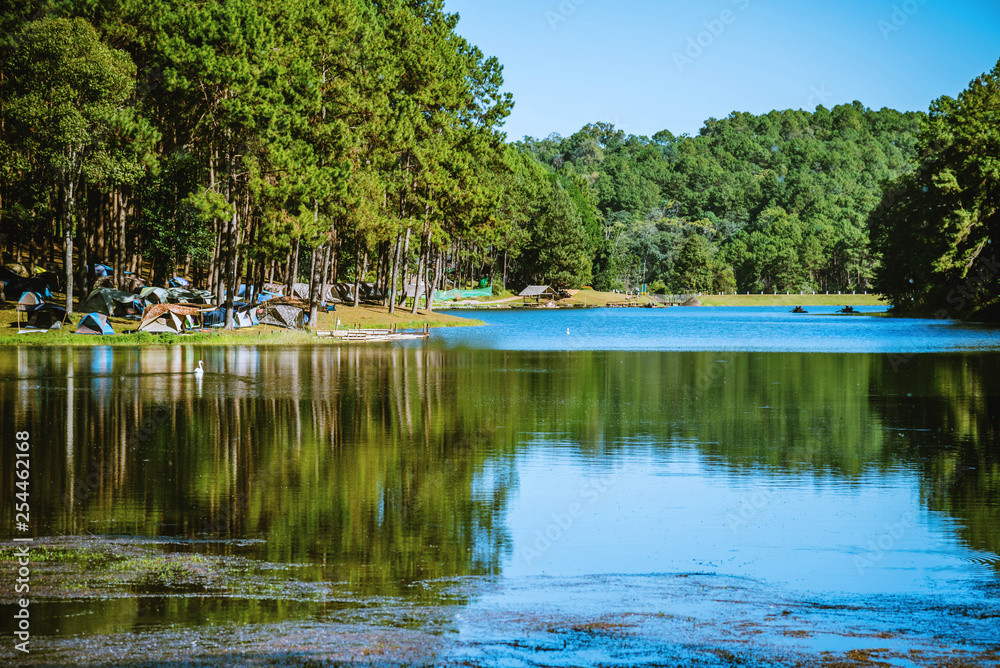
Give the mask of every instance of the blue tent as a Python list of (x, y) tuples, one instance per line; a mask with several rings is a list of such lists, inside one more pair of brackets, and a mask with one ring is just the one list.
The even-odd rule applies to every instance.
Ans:
[(186, 288), (191, 286), (191, 282), (182, 277), (175, 276), (168, 281), (169, 287), (181, 287)]
[(113, 275), (114, 270), (113, 267), (101, 263), (97, 263), (92, 265), (93, 272), (96, 278), (100, 278), (109, 276)]
[(203, 313), (203, 325), (206, 327), (222, 327), (225, 323), (225, 307), (223, 306)]
[[(282, 296), (281, 292), (272, 292), (265, 290), (261, 290), (255, 297), (255, 302), (262, 302)], [(248, 286), (245, 284), (241, 284), (237, 291), (237, 297), (243, 298), (245, 301), (246, 294), (248, 289), (253, 290), (253, 286)]]
[[(243, 302), (234, 302), (234, 328), (240, 328), (251, 327), (259, 324), (255, 308), (248, 304)], [(221, 306), (213, 310), (209, 311), (203, 313), (203, 322), (205, 327), (223, 327), (225, 324), (225, 316), (226, 310), (225, 306)]]
[(76, 334), (105, 335), (114, 335), (115, 333), (108, 321), (107, 316), (100, 313), (93, 312), (85, 315), (81, 320), (76, 330)]

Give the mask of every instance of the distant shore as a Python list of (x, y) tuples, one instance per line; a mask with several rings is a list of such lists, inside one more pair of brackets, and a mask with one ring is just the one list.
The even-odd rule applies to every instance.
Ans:
[[(473, 312), (464, 317), (438, 312), (460, 307), (444, 303), (435, 305), (435, 312), (419, 309), (415, 315), (408, 309), (398, 309), (391, 315), (385, 306), (363, 305), (356, 307), (339, 304), (337, 312), (319, 312), (316, 325), (308, 331), (296, 331), (265, 325), (242, 330), (196, 332), (180, 336), (137, 333), (138, 321), (112, 317), (110, 321), (116, 332), (116, 336), (84, 336), (73, 333), (82, 315), (74, 312), (72, 323), (64, 329), (18, 335), (17, 318), (14, 302), (0, 304), (0, 346), (176, 345), (181, 344), (214, 345), (305, 345), (317, 343), (334, 344), (334, 339), (317, 339), (311, 331), (359, 328), (381, 328), (412, 329), (482, 325), (474, 316), (476, 309), (522, 307), (525, 301), (514, 296), (460, 305)], [(702, 295), (698, 297), (704, 306), (840, 306), (873, 306), (882, 304), (878, 295), (784, 295)], [(626, 302), (627, 296), (619, 293), (582, 290), (558, 302), (558, 307), (605, 307), (611, 304)], [(647, 296), (638, 296), (629, 303), (648, 304), (653, 300)], [(52, 303), (63, 303), (57, 294)]]
[[(797, 306), (871, 306), (884, 305), (880, 295), (872, 294), (733, 294), (723, 295), (704, 294), (695, 296), (704, 306)], [(577, 307), (581, 306), (600, 307), (623, 303), (635, 303), (646, 305), (654, 301), (657, 295), (641, 295), (631, 298), (627, 294), (608, 292), (599, 292), (592, 290), (571, 291), (571, 296), (556, 303), (555, 307)], [(500, 299), (487, 299), (476, 302), (469, 301), (455, 304), (454, 308), (470, 309), (485, 308), (507, 308), (525, 305), (525, 301), (514, 296)], [(528, 300), (527, 305), (534, 306), (534, 301)], [(442, 305), (438, 309), (448, 309), (448, 306)]]

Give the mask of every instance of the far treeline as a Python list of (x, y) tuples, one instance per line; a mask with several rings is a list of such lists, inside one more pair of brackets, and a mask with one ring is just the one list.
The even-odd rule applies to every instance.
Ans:
[(997, 266), (989, 246), (998, 200), (998, 69), (976, 81), (956, 100), (941, 97), (927, 113), (867, 110), (861, 104), (710, 119), (695, 137), (662, 131), (650, 138), (626, 134), (607, 123), (590, 124), (571, 136), (508, 142), (501, 128), (514, 103), (503, 89), (502, 66), (456, 34), (457, 15), (446, 13), (441, 0), (317, 0), (141, 3), (134, 0), (53, 1), (0, 9), (0, 229), (5, 261), (63, 273), (68, 306), (95, 285), (94, 263), (111, 265), (118, 286), (129, 271), (156, 285), (179, 273), (212, 290), (230, 314), (236, 286), (306, 282), (313, 312), (331, 283), (373, 282), (391, 310), (401, 304), (407, 283), (429, 296), (435, 288), (471, 286), (486, 278), (497, 288), (530, 284), (627, 290), (642, 285), (660, 292), (877, 291), (900, 306), (967, 316), (998, 298)]

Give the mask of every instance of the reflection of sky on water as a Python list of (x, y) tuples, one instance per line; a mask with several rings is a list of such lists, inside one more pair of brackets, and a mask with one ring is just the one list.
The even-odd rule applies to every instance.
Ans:
[(556, 577), (608, 574), (708, 573), (749, 578), (804, 592), (915, 594), (951, 594), (968, 591), (971, 582), (992, 577), (991, 569), (970, 559), (974, 553), (959, 541), (952, 518), (922, 508), (919, 497), (919, 472), (903, 467), (853, 480), (807, 472), (799, 475), (760, 469), (735, 469), (709, 462), (694, 446), (631, 446), (599, 465), (581, 462), (571, 443), (537, 441), (521, 455), (517, 464), (519, 486), (505, 519), (514, 544), (503, 574), (509, 577), (542, 575)]
[(93, 349), (93, 353), (90, 360), (89, 370), (92, 375), (90, 382), (96, 395), (103, 399), (107, 397), (113, 383), (114, 359), (113, 348), (109, 346), (98, 346)]
[[(611, 350), (821, 352), (860, 352), (901, 353), (967, 350), (1000, 350), (1000, 328), (951, 321), (836, 315), (837, 306), (809, 306), (807, 314), (791, 314), (788, 307), (741, 307), (590, 309), (513, 309), (453, 311), (454, 315), (476, 318), (486, 323), (487, 327), (453, 328), (434, 332), (431, 339), (451, 345), (510, 350)], [(884, 306), (858, 307), (863, 312), (886, 311)]]

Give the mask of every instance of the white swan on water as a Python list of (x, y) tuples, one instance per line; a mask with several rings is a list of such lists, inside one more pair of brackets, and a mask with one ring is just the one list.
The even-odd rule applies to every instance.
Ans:
[(196, 376), (201, 377), (204, 373), (203, 363), (202, 360), (199, 360), (198, 367), (194, 368), (193, 372)]

